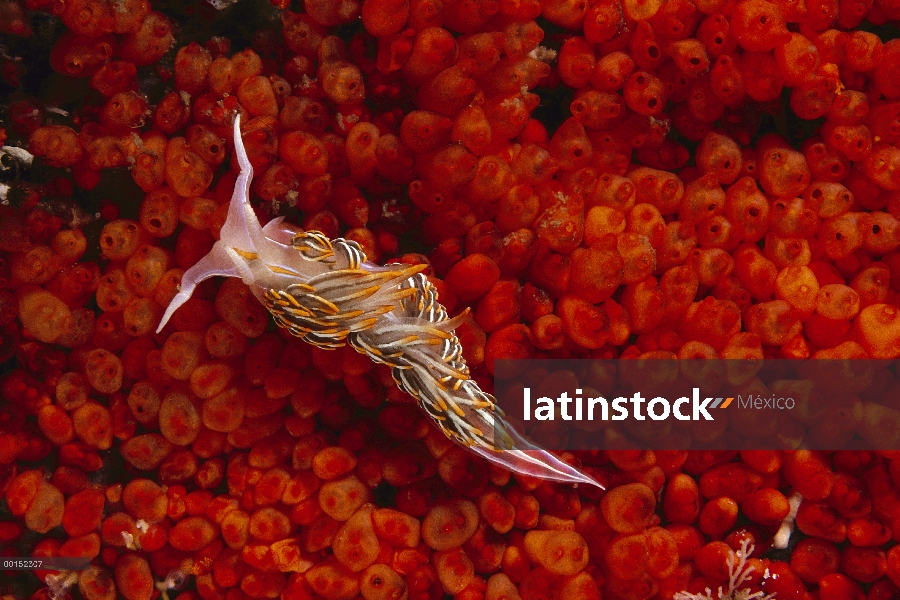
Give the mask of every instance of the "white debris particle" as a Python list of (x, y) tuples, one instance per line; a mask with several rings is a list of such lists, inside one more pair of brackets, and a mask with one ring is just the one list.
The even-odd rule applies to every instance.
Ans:
[(212, 6), (218, 10), (222, 10), (238, 2), (240, 0), (207, 0)]
[(557, 55), (556, 51), (543, 46), (539, 46), (527, 54), (529, 57), (542, 62), (549, 63), (556, 59)]

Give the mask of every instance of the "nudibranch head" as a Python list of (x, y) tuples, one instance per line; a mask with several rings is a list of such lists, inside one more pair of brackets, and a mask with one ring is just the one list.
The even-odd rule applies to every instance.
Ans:
[(209, 278), (217, 276), (241, 278), (251, 289), (258, 298), (262, 299), (266, 289), (280, 289), (319, 272), (315, 267), (301, 272), (296, 269), (296, 251), (291, 248), (291, 240), (299, 230), (283, 224), (283, 217), (272, 220), (265, 227), (261, 226), (250, 203), (250, 186), (253, 175), (253, 169), (243, 145), (240, 128), (240, 116), (236, 115), (234, 122), (234, 142), (236, 157), (240, 170), (230, 202), (226, 221), (221, 230), (220, 237), (209, 253), (183, 274), (178, 293), (169, 304), (160, 322), (157, 332), (161, 331), (176, 310), (188, 300), (199, 283)]

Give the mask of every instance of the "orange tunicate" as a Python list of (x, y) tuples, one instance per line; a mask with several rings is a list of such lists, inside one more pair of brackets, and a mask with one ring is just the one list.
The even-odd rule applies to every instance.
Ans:
[(338, 521), (345, 521), (350, 518), (357, 509), (368, 501), (369, 495), (369, 490), (356, 476), (352, 475), (341, 479), (324, 483), (319, 491), (319, 504), (325, 514)]
[(461, 595), (474, 578), (475, 570), (474, 564), (462, 548), (457, 548), (449, 550), (437, 552), (430, 558), (445, 593), (455, 595)]
[(192, 151), (184, 137), (174, 137), (169, 139), (165, 152), (165, 166), (166, 182), (176, 194), (185, 198), (200, 196), (204, 194), (212, 182), (213, 172), (210, 166), (199, 155)]
[(853, 204), (853, 194), (841, 184), (827, 181), (813, 181), (805, 190), (802, 197), (811, 208), (823, 219), (829, 219), (840, 216), (848, 211)]
[(532, 194), (532, 186), (548, 182), (560, 167), (558, 161), (552, 157), (547, 149), (532, 142), (524, 142), (511, 159), (510, 164), (519, 182), (527, 185), (513, 187), (510, 191), (519, 190), (518, 197), (527, 198)]
[(328, 153), (325, 146), (319, 138), (312, 134), (301, 131), (289, 131), (281, 136), (279, 140), (279, 156), (291, 169), (295, 173), (309, 175), (321, 175), (325, 173), (328, 167), (329, 161)]
[(479, 73), (485, 73), (496, 67), (503, 52), (503, 47), (506, 42), (506, 34), (500, 31), (484, 32), (461, 36), (456, 40), (459, 45), (459, 60), (470, 58), (478, 62)]
[(714, 172), (720, 184), (731, 184), (736, 180), (741, 171), (742, 161), (740, 149), (735, 141), (728, 137), (711, 132), (706, 135), (698, 148), (697, 155), (697, 160), (703, 172)]
[(329, 447), (320, 451), (313, 457), (312, 466), (313, 472), (321, 479), (326, 481), (338, 478), (352, 471), (357, 466), (357, 459), (352, 453), (345, 449), (340, 447)]
[(623, 258), (615, 247), (609, 247), (614, 239), (610, 236), (606, 236), (588, 249), (577, 249), (572, 254), (572, 272), (569, 289), (573, 295), (593, 304), (599, 303), (609, 297), (621, 283), (625, 266)]
[(126, 401), (132, 414), (137, 421), (145, 425), (157, 422), (159, 407), (161, 403), (161, 396), (158, 390), (153, 384), (148, 381), (142, 381), (134, 384), (131, 389)]
[(227, 363), (221, 362), (205, 362), (194, 369), (190, 376), (190, 386), (191, 390), (198, 398), (205, 399), (213, 397), (222, 392), (235, 375), (235, 371)]
[(164, 396), (159, 411), (159, 430), (167, 440), (176, 445), (183, 446), (190, 444), (197, 438), (201, 424), (200, 413), (194, 399), (184, 392), (173, 389)]
[(364, 571), (360, 578), (360, 593), (365, 600), (402, 600), (408, 597), (408, 587), (406, 581), (390, 566), (383, 564), (374, 564)]
[(838, 284), (827, 284), (819, 289), (816, 298), (816, 312), (829, 319), (842, 320), (852, 319), (860, 311), (860, 302), (859, 295), (849, 286)]
[(71, 420), (66, 411), (59, 407), (54, 405), (45, 405), (40, 408), (37, 415), (38, 421), (38, 426), (43, 434), (53, 443), (59, 446), (74, 440), (74, 428)]
[(83, 256), (87, 249), (87, 239), (81, 229), (65, 229), (56, 233), (51, 243), (52, 250), (62, 259), (65, 264), (71, 264), (76, 262)]
[(588, 210), (585, 218), (584, 227), (584, 243), (590, 247), (596, 245), (608, 234), (618, 235), (624, 232), (626, 225), (625, 218), (625, 214), (622, 210), (608, 206), (594, 206)]
[(563, 196), (545, 210), (534, 224), (534, 231), (540, 241), (553, 251), (563, 254), (570, 254), (581, 244), (584, 230), (584, 215), (582, 202), (578, 199)]
[(732, 498), (726, 497), (720, 497), (709, 501), (703, 506), (698, 519), (697, 526), (702, 532), (713, 538), (719, 538), (734, 527), (737, 521), (738, 509), (738, 505)]
[[(190, 119), (190, 104), (183, 99), (178, 93), (170, 92), (159, 102), (154, 113), (153, 122), (157, 129), (164, 134), (171, 135), (184, 127)], [(154, 145), (155, 155), (156, 160), (163, 156), (167, 140), (163, 135), (162, 144)]]
[(653, 524), (657, 519), (654, 513), (656, 502), (655, 496), (650, 488), (644, 484), (635, 483), (619, 486), (608, 491), (601, 501), (601, 508), (604, 518), (611, 528), (621, 533), (636, 533)]
[(208, 83), (210, 91), (217, 96), (221, 96), (232, 92), (234, 84), (234, 73), (232, 61), (224, 56), (219, 56), (210, 63), (208, 70)]
[(93, 532), (85, 535), (71, 538), (62, 544), (58, 552), (60, 557), (84, 557), (92, 559), (98, 556), (100, 552), (101, 541), (99, 535)]
[(742, 501), (740, 507), (742, 512), (753, 522), (768, 526), (778, 525), (787, 515), (790, 509), (787, 498), (780, 492), (772, 488), (764, 488), (752, 493)]
[(54, 343), (69, 332), (74, 326), (73, 314), (69, 307), (55, 295), (38, 287), (27, 285), (17, 289), (18, 303), (18, 315), (23, 327), (39, 341), (47, 343)]
[(245, 335), (240, 332), (236, 327), (225, 322), (218, 322), (212, 324), (207, 330), (205, 336), (205, 346), (210, 355), (217, 358), (226, 359), (235, 358), (244, 355), (249, 347), (249, 343)]
[(476, 531), (479, 520), (478, 508), (471, 502), (462, 498), (437, 505), (428, 512), (422, 522), (421, 531), (422, 537), (426, 544), (434, 550), (443, 551), (461, 547)]
[(107, 128), (111, 132), (126, 133), (143, 125), (148, 115), (147, 101), (142, 95), (132, 91), (123, 91), (108, 99), (106, 103), (101, 107), (99, 115), (100, 124)]
[(162, 13), (153, 11), (142, 22), (140, 28), (133, 32), (127, 33), (123, 38), (119, 51), (121, 59), (129, 61), (140, 67), (155, 63), (166, 54), (174, 41), (174, 36), (170, 22)]
[(421, 521), (402, 512), (388, 508), (378, 508), (372, 514), (372, 519), (376, 534), (382, 539), (395, 547), (415, 548), (421, 540), (420, 531)]
[(360, 103), (365, 99), (365, 84), (360, 69), (354, 64), (343, 61), (335, 61), (322, 64), (317, 73), (317, 78), (321, 83), (322, 88), (327, 97), (338, 105), (346, 105)]
[(82, 0), (64, 6), (59, 16), (65, 25), (77, 34), (92, 38), (98, 37), (115, 32), (115, 11), (112, 6), (107, 4), (101, 0)]
[(359, 577), (340, 563), (337, 559), (331, 558), (319, 563), (306, 572), (306, 580), (312, 591), (328, 600), (351, 600), (359, 595), (360, 591)]
[(110, 260), (118, 261), (128, 259), (140, 246), (148, 241), (146, 233), (136, 221), (121, 219), (109, 223), (103, 227), (100, 237), (100, 244), (104, 257)]
[(121, 447), (121, 454), (127, 462), (140, 470), (151, 470), (157, 468), (172, 452), (173, 446), (168, 440), (158, 433), (148, 433), (133, 437), (125, 441)]
[(499, 279), (499, 270), (495, 263), (488, 257), (482, 254), (472, 254), (455, 264), (443, 280), (453, 289), (458, 301), (466, 303), (473, 302), (484, 296)]
[(53, 70), (61, 74), (78, 78), (88, 78), (95, 74), (104, 63), (114, 54), (116, 46), (113, 36), (108, 34), (93, 38), (77, 34), (71, 31), (65, 31), (57, 40), (50, 52), (50, 65)]
[[(166, 181), (166, 169), (165, 158), (167, 137), (158, 131), (154, 130), (141, 134), (141, 143), (137, 145), (134, 154), (134, 166), (131, 171), (131, 177), (138, 186), (147, 193), (162, 186)], [(142, 220), (144, 227), (150, 230)]]
[(228, 388), (220, 393), (206, 399), (203, 404), (201, 412), (203, 424), (211, 430), (227, 433), (235, 430), (240, 426), (244, 416), (244, 403), (240, 392), (235, 388)]
[(74, 165), (81, 160), (83, 152), (75, 131), (68, 127), (60, 125), (49, 125), (37, 128), (29, 138), (28, 148), (32, 154), (43, 157), (44, 161), (53, 166), (65, 167)]
[(244, 510), (238, 509), (234, 509), (225, 514), (220, 524), (221, 528), (222, 538), (229, 547), (239, 550), (245, 546), (249, 539), (249, 516)]
[(409, 0), (367, 0), (362, 3), (361, 15), (363, 26), (372, 35), (380, 38), (398, 33), (404, 26), (409, 16), (410, 8)]
[(140, 222), (143, 228), (152, 236), (158, 238), (170, 237), (175, 231), (179, 222), (179, 203), (181, 199), (170, 187), (165, 186), (148, 192), (140, 206)]
[(215, 306), (217, 315), (247, 338), (256, 338), (262, 335), (269, 323), (269, 316), (265, 308), (253, 295), (249, 288), (241, 280), (230, 278), (223, 282), (216, 297)]
[(854, 322), (854, 329), (867, 352), (874, 358), (894, 358), (900, 355), (900, 314), (895, 306), (888, 304), (873, 304), (863, 309), (859, 314)]
[(63, 266), (62, 260), (50, 246), (38, 245), (25, 252), (13, 254), (10, 259), (10, 269), (13, 281), (36, 285), (45, 285), (59, 273)]
[(810, 183), (811, 176), (804, 154), (785, 148), (772, 148), (761, 155), (760, 160), (760, 184), (767, 193), (779, 197), (795, 197), (801, 194)]
[(341, 527), (335, 535), (332, 547), (335, 556), (341, 563), (352, 571), (357, 572), (362, 571), (374, 563), (380, 553), (380, 546), (373, 526), (372, 515), (375, 508), (371, 505), (364, 505), (357, 510)]
[(206, 90), (209, 71), (212, 60), (211, 52), (196, 42), (191, 42), (190, 44), (179, 49), (175, 57), (174, 68), (175, 89), (193, 95), (198, 95)]
[(125, 277), (137, 293), (145, 298), (152, 298), (157, 285), (164, 274), (168, 271), (172, 259), (170, 254), (161, 248), (144, 244), (132, 254), (125, 266)]
[(213, 131), (204, 125), (194, 124), (188, 127), (186, 131), (186, 139), (190, 148), (200, 156), (204, 161), (213, 166), (219, 166), (225, 159), (226, 155), (225, 151), (226, 147), (223, 139)]
[(41, 471), (37, 470), (28, 470), (21, 473), (11, 480), (6, 491), (5, 498), (10, 513), (14, 516), (19, 517), (23, 516), (34, 502), (37, 496), (39, 489), (43, 482), (43, 475)]
[(284, 10), (281, 16), (283, 37), (288, 48), (293, 52), (308, 58), (315, 57), (322, 41), (326, 34), (325, 29), (308, 14), (304, 13), (294, 13), (289, 10)]
[(650, 557), (649, 551), (648, 536), (642, 532), (634, 534), (617, 534), (613, 536), (606, 548), (604, 560), (609, 573), (616, 578), (630, 581), (639, 579), (645, 575)]
[(420, 85), (441, 71), (453, 65), (457, 56), (457, 43), (453, 35), (445, 29), (438, 27), (428, 27), (417, 32), (413, 42), (411, 52), (405, 64), (402, 68), (407, 80), (414, 85)]
[(238, 85), (237, 96), (241, 103), (252, 116), (266, 116), (277, 117), (279, 111), (274, 89), (270, 79), (261, 75), (257, 75), (246, 78)]
[(162, 348), (162, 366), (165, 372), (174, 379), (182, 381), (189, 379), (194, 370), (205, 360), (205, 348), (203, 343), (204, 337), (199, 332), (187, 331), (178, 331), (168, 337)]
[(349, 130), (346, 141), (346, 147), (347, 160), (354, 182), (361, 183), (370, 182), (375, 173), (378, 161), (377, 154), (378, 143), (380, 136), (380, 132), (375, 124), (367, 122), (357, 122)]
[(862, 172), (881, 188), (885, 190), (900, 190), (900, 169), (897, 164), (900, 159), (900, 150), (891, 145), (879, 142), (862, 163)]
[(556, 575), (571, 576), (578, 574), (588, 565), (588, 547), (583, 537), (579, 533), (572, 531), (540, 531), (534, 530), (526, 533), (524, 540), (525, 549), (532, 561)]
[(83, 404), (87, 401), (89, 389), (86, 379), (80, 372), (71, 371), (62, 374), (57, 381), (54, 393), (57, 405), (65, 410), (70, 411)]
[(73, 413), (72, 418), (75, 432), (79, 439), (89, 446), (101, 450), (107, 450), (112, 446), (113, 434), (112, 417), (108, 408), (96, 402), (90, 401), (78, 407)]
[(822, 243), (826, 255), (833, 260), (838, 260), (846, 257), (854, 252), (862, 246), (868, 233), (872, 230), (872, 213), (856, 212), (847, 212), (835, 217), (824, 221), (817, 237)]
[(477, 87), (472, 77), (477, 70), (477, 63), (472, 59), (466, 59), (458, 62), (454, 65), (440, 72), (420, 88), (417, 96), (419, 108), (423, 110), (432, 111), (448, 117), (453, 117), (462, 109), (470, 104), (475, 95)]
[(265, 378), (276, 365), (272, 358), (281, 354), (284, 344), (283, 339), (274, 333), (265, 334), (245, 353), (243, 363), (244, 374), (252, 386), (257, 387), (263, 384)]
[(732, 30), (738, 43), (742, 47), (751, 52), (765, 52), (770, 50), (790, 41), (791, 35), (786, 28), (784, 16), (777, 4), (770, 4), (761, 0), (744, 0), (736, 6), (730, 21)]
[(119, 357), (105, 349), (98, 348), (93, 350), (87, 355), (85, 363), (85, 373), (88, 383), (97, 391), (104, 394), (112, 394), (121, 388), (123, 380), (123, 366)]
[(57, 487), (43, 480), (38, 487), (36, 496), (27, 509), (24, 516), (25, 524), (29, 529), (38, 533), (46, 533), (62, 523), (65, 505), (64, 497)]
[(161, 521), (165, 516), (168, 506), (168, 499), (164, 489), (154, 482), (148, 479), (139, 478), (130, 481), (125, 485), (122, 494), (122, 500), (128, 513), (135, 518), (151, 522)]
[(324, 134), (328, 124), (328, 112), (324, 104), (316, 99), (304, 97), (289, 96), (285, 99), (284, 106), (279, 114), (279, 122), (284, 131), (303, 131), (317, 136)]
[(699, 489), (695, 480), (689, 475), (682, 473), (678, 473), (669, 480), (663, 498), (663, 513), (668, 521), (675, 523), (688, 524), (694, 523), (700, 511)]
[(276, 508), (270, 507), (266, 507), (254, 511), (249, 520), (248, 531), (251, 536), (263, 542), (271, 543), (283, 539), (290, 533), (292, 526), (287, 516), (281, 511)]
[(116, 560), (113, 569), (116, 582), (116, 591), (126, 600), (150, 600), (154, 592), (154, 579), (147, 559), (133, 552), (129, 552), (119, 556)]
[(215, 539), (217, 532), (215, 525), (207, 518), (199, 516), (190, 516), (178, 522), (169, 533), (169, 543), (174, 549), (190, 552), (196, 551), (206, 546)]
[(251, 48), (246, 49), (233, 55), (231, 58), (232, 70), (235, 84), (238, 85), (246, 79), (260, 74), (263, 70), (263, 65), (261, 57)]

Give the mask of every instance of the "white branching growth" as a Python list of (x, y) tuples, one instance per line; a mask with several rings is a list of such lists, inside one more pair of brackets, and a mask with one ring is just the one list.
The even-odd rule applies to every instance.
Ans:
[(752, 567), (747, 564), (747, 560), (754, 550), (754, 545), (747, 539), (743, 539), (739, 550), (730, 554), (726, 562), (729, 572), (729, 582), (727, 591), (720, 586), (715, 594), (707, 587), (703, 593), (696, 594), (683, 591), (675, 594), (672, 600), (771, 600), (777, 597), (773, 594), (766, 594), (762, 591), (752, 592), (747, 588), (743, 587), (751, 575)]

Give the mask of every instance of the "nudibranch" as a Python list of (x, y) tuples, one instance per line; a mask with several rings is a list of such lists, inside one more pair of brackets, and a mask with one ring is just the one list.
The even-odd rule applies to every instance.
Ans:
[(524, 439), (504, 421), (501, 409), (470, 377), (455, 330), (462, 316), (450, 318), (438, 299), (436, 290), (422, 273), (426, 265), (372, 264), (357, 243), (340, 238), (332, 240), (318, 231), (301, 231), (284, 223), (281, 216), (261, 226), (249, 202), (253, 171), (241, 139), (240, 118), (234, 117), (234, 147), (240, 169), (224, 226), (210, 253), (183, 274), (180, 289), (167, 308), (157, 330), (161, 330), (175, 311), (188, 300), (199, 282), (215, 276), (241, 278), (274, 317), (276, 323), (307, 342), (328, 350), (348, 344), (377, 362), (391, 366), (396, 385), (413, 396), (445, 435), (489, 460), (512, 471), (549, 480), (603, 486), (583, 472)]

